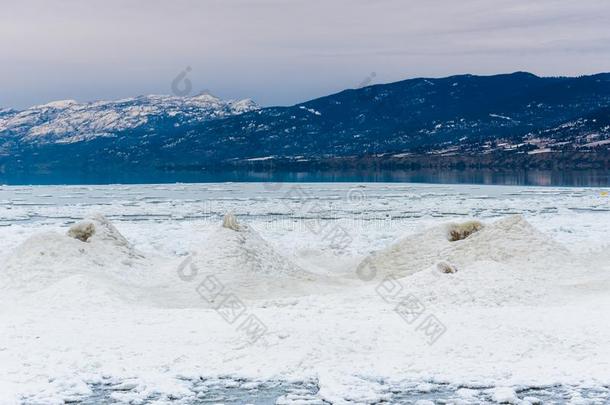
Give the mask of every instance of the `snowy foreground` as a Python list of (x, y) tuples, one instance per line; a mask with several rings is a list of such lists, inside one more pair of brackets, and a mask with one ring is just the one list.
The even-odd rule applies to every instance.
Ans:
[[(48, 404), (69, 402), (98, 403), (256, 404), (493, 403), (541, 403), (601, 404), (610, 402), (610, 252), (608, 238), (610, 199), (604, 189), (378, 184), (205, 184), (197, 185), (69, 187), (0, 187), (0, 403)], [(477, 222), (455, 228), (469, 219)]]

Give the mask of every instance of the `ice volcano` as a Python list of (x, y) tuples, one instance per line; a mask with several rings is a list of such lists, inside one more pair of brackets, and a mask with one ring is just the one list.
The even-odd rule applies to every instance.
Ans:
[(463, 223), (450, 223), (427, 229), (407, 237), (384, 249), (364, 259), (357, 268), (359, 273), (370, 272), (372, 268), (378, 274), (385, 275), (390, 274), (396, 277), (408, 276), (435, 265), (442, 273), (454, 273), (460, 268), (483, 261), (505, 264), (531, 263), (550, 257), (555, 257), (567, 254), (567, 250), (562, 246), (536, 229), (519, 214), (485, 225), (473, 220)]
[[(179, 277), (188, 283), (195, 284), (201, 296), (199, 300), (207, 301), (210, 296), (205, 294), (205, 286), (215, 282), (224, 293), (234, 293), (242, 299), (260, 299), (277, 298), (311, 293), (318, 291), (317, 282), (321, 281), (321, 277), (306, 271), (295, 264), (278, 252), (249, 225), (238, 223), (234, 215), (228, 214), (224, 218), (222, 226), (215, 228), (197, 250), (182, 263), (178, 271)], [(215, 300), (211, 298), (209, 304), (213, 306)]]
[(141, 253), (102, 215), (93, 215), (69, 228), (66, 233), (48, 232), (33, 236), (20, 245), (10, 257), (0, 273), (0, 290), (24, 299), (34, 294), (36, 298), (27, 301), (61, 305), (126, 303), (167, 308), (204, 307), (215, 307), (216, 303), (206, 301), (201, 291), (201, 283), (212, 278), (222, 285), (224, 293), (234, 293), (241, 299), (277, 298), (317, 292), (316, 282), (322, 278), (308, 273), (281, 255), (250, 226), (238, 223), (234, 216), (226, 215), (223, 224), (209, 233), (197, 251), (185, 259), (179, 260)]
[(85, 298), (88, 294), (93, 295), (101, 290), (111, 291), (117, 294), (128, 296), (132, 295), (130, 285), (137, 284), (146, 277), (147, 270), (151, 265), (144, 255), (137, 251), (117, 229), (103, 215), (93, 215), (69, 228), (65, 234), (54, 232), (46, 232), (32, 236), (20, 245), (13, 253), (0, 273), (0, 287), (11, 290), (21, 295), (55, 290), (54, 295), (71, 295), (74, 299)]

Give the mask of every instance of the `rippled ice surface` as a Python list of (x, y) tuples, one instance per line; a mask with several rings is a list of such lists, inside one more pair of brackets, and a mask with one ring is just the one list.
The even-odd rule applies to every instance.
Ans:
[[(298, 403), (314, 405), (328, 403), (318, 398), (317, 394), (319, 390), (316, 384), (311, 382), (291, 383), (276, 381), (259, 382), (240, 380), (234, 380), (230, 378), (220, 378), (218, 379), (200, 379), (191, 382), (191, 389), (193, 394), (190, 399), (181, 399), (177, 404), (201, 405), (210, 404), (239, 405), (247, 404), (258, 405)], [(128, 399), (130, 395), (130, 390), (116, 384), (107, 383), (92, 386), (93, 394), (89, 397), (74, 401), (84, 405), (94, 405), (102, 403), (112, 403), (119, 399)], [(159, 400), (158, 396), (151, 396), (145, 400), (150, 402)]]
[(578, 243), (597, 243), (605, 239), (606, 230), (591, 217), (610, 214), (610, 198), (607, 194), (608, 189), (594, 188), (550, 188), (499, 186), (327, 183), (277, 183), (228, 183), (214, 184), (71, 186), (0, 187), (0, 256), (33, 233), (47, 228), (53, 230), (81, 219), (89, 213), (98, 212), (108, 216), (141, 249), (169, 254), (184, 254), (187, 249), (174, 237), (184, 231), (217, 223), (226, 212), (233, 212), (243, 221), (251, 223), (261, 234), (277, 242), (280, 248), (288, 240), (292, 246), (297, 241), (310, 248), (327, 249), (326, 243), (312, 236), (304, 224), (317, 220), (338, 221), (357, 235), (346, 254), (366, 254), (413, 230), (415, 226), (430, 225), (452, 218), (476, 217), (485, 219), (513, 214), (524, 214), (531, 223), (563, 242)]
[[(290, 383), (278, 381), (257, 382), (227, 378), (203, 379), (192, 381), (191, 389), (193, 393), (192, 398), (176, 400), (175, 404), (201, 405), (210, 404), (241, 405), (245, 404), (260, 405), (302, 404), (312, 405), (330, 404), (317, 395), (319, 390), (315, 382)], [(413, 404), (429, 402), (435, 404), (497, 404), (492, 395), (493, 388), (477, 386), (459, 386), (446, 384), (424, 383), (417, 384), (387, 385), (385, 398), (375, 403), (384, 404)], [(516, 387), (516, 393), (522, 404), (563, 404), (567, 403), (596, 405), (610, 403), (610, 389), (606, 387), (587, 388), (568, 386), (549, 386), (547, 387)], [(94, 405), (102, 403), (112, 403), (119, 399), (128, 399), (130, 395), (129, 389), (125, 389), (120, 385), (107, 383), (92, 386), (93, 393), (90, 397), (75, 399), (75, 403), (86, 405)], [(151, 402), (158, 400), (157, 396), (151, 396), (145, 400)]]

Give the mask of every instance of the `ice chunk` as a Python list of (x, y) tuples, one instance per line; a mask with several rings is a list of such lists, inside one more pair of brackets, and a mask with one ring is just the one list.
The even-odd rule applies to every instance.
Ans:
[(466, 238), (476, 232), (480, 231), (484, 226), (481, 222), (477, 221), (468, 221), (463, 223), (451, 224), (449, 225), (447, 230), (448, 236), (449, 241), (457, 241), (462, 240)]
[(442, 273), (449, 274), (456, 273), (458, 270), (456, 266), (444, 261), (442, 261), (437, 263), (437, 270)]
[(83, 242), (88, 242), (95, 233), (95, 226), (93, 222), (79, 222), (71, 227), (68, 232), (68, 236)]
[(508, 387), (498, 387), (492, 390), (492, 400), (497, 403), (504, 404), (515, 404), (519, 402), (519, 399), (516, 393), (512, 388)]
[(235, 231), (239, 231), (240, 227), (234, 214), (230, 213), (226, 213), (224, 217), (222, 226), (225, 228), (230, 229)]

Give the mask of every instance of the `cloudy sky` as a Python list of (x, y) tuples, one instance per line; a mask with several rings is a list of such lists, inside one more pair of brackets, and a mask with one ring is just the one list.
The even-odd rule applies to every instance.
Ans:
[(170, 94), (172, 80), (187, 67), (194, 92), (206, 89), (223, 98), (251, 98), (263, 105), (288, 105), (347, 88), (357, 87), (371, 76), (374, 84), (421, 76), (436, 77), (463, 73), (486, 74), (524, 70), (543, 75), (578, 75), (610, 70), (610, 1), (604, 0), (299, 0), (4, 0), (0, 10), (0, 107), (22, 107), (67, 98), (83, 101), (120, 98), (143, 94)]

